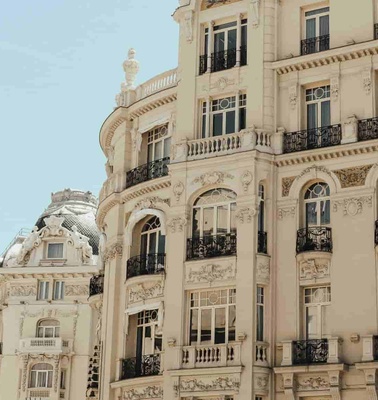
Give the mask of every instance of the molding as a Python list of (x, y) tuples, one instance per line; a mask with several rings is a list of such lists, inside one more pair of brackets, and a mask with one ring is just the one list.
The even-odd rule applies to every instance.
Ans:
[(106, 248), (103, 257), (103, 262), (105, 263), (110, 261), (117, 257), (122, 257), (123, 251), (123, 247), (122, 243), (118, 242), (111, 245)]
[(243, 207), (238, 209), (235, 215), (235, 218), (242, 224), (247, 223), (251, 223), (254, 216), (256, 216), (258, 211), (256, 210), (258, 209), (256, 205), (255, 207)]
[(129, 303), (134, 303), (147, 300), (153, 298), (164, 296), (164, 279), (154, 283), (150, 285), (142, 283), (128, 287), (128, 297)]
[(155, 386), (147, 386), (143, 388), (136, 388), (124, 389), (122, 392), (122, 399), (125, 400), (136, 400), (153, 399), (158, 398), (162, 399), (163, 397), (163, 389), (161, 386), (157, 386), (153, 385)]
[(207, 377), (204, 376), (200, 378), (180, 378), (179, 383), (174, 383), (174, 387), (176, 398), (183, 392), (209, 392), (214, 391), (229, 392), (238, 393), (240, 386), (240, 382), (238, 378), (230, 376)]
[(296, 213), (296, 206), (290, 206), (286, 207), (282, 207), (278, 209), (277, 216), (279, 220), (283, 220), (285, 218), (290, 216), (290, 217), (294, 218)]
[(159, 204), (163, 205), (165, 204), (169, 206), (170, 204), (170, 200), (168, 199), (163, 199), (157, 196), (152, 196), (141, 199), (137, 202), (134, 207), (135, 210), (139, 210), (149, 208), (159, 208)]
[(184, 228), (187, 224), (187, 218), (185, 217), (173, 217), (175, 218), (171, 218), (167, 223), (167, 226), (169, 229), (171, 233), (183, 232)]
[(201, 186), (220, 184), (224, 183), (225, 179), (234, 179), (234, 176), (226, 172), (217, 171), (213, 171), (211, 172), (205, 173), (197, 177), (193, 180), (192, 184), (195, 184), (200, 183)]
[(342, 200), (333, 200), (333, 212), (337, 212), (339, 209), (343, 209), (343, 216), (354, 216), (362, 213), (363, 209), (363, 204), (365, 204), (371, 208), (372, 206), (373, 200), (372, 196), (363, 196), (361, 197), (349, 198)]

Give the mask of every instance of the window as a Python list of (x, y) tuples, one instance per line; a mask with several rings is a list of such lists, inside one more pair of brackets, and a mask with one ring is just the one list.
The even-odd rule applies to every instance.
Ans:
[[(309, 89), (306, 90), (306, 99), (307, 121), (307, 129), (309, 130), (318, 128), (323, 127), (331, 126), (330, 94), (330, 85), (323, 86)], [(309, 141), (308, 145), (311, 146), (311, 141), (309, 136), (308, 141)], [(316, 136), (314, 134), (314, 141)]]
[(145, 255), (150, 254), (165, 254), (165, 235), (162, 234), (161, 229), (161, 224), (159, 218), (155, 216), (149, 219), (144, 225), (142, 229), (141, 236), (141, 254)]
[(236, 212), (236, 195), (233, 191), (225, 189), (215, 189), (204, 193), (195, 202), (193, 209), (193, 236), (202, 237), (208, 235), (212, 235), (236, 233), (235, 210)]
[(315, 226), (326, 226), (330, 224), (330, 191), (329, 187), (326, 183), (322, 182), (318, 182), (313, 184), (306, 190), (305, 195), (305, 209), (306, 227)]
[(164, 158), (169, 158), (170, 154), (171, 142), (171, 137), (167, 137), (168, 135), (168, 125), (163, 125), (152, 130), (148, 132), (148, 146), (147, 144), (148, 150), (148, 163), (153, 161), (160, 160)]
[(49, 364), (45, 363), (40, 363), (33, 366), (31, 370), (30, 376), (29, 387), (32, 388), (52, 388), (53, 371), (53, 367)]
[(239, 94), (241, 95), (224, 98), (215, 99), (210, 102), (210, 106), (209, 110), (207, 102), (202, 102), (202, 117), (201, 115), (202, 125), (201, 129), (203, 138), (209, 136), (217, 136), (235, 133), (238, 132), (246, 127), (246, 94)]
[(137, 320), (137, 346), (136, 353), (137, 359), (145, 355), (150, 355), (160, 353), (162, 350), (162, 335), (158, 331), (158, 308), (153, 310), (145, 310), (138, 313)]
[(310, 39), (327, 35), (329, 35), (329, 7), (325, 7), (319, 9), (307, 11), (306, 10), (305, 15), (306, 39)]
[(257, 288), (256, 309), (256, 341), (260, 341), (260, 342), (264, 341), (264, 287), (258, 286)]
[(220, 290), (213, 290), (194, 292), (190, 293), (190, 344), (218, 344), (227, 343), (235, 340), (236, 314), (236, 289), (224, 289)]
[(59, 321), (51, 319), (44, 319), (46, 320), (39, 321), (37, 327), (37, 337), (42, 338), (55, 338), (60, 337), (60, 325)]
[(65, 388), (66, 390), (66, 371), (65, 369), (61, 369), (60, 376), (60, 389), (64, 390)]
[(265, 230), (265, 190), (264, 185), (259, 184), (259, 205), (258, 224), (258, 231), (260, 232), (264, 232)]
[(58, 259), (62, 259), (63, 257), (63, 243), (49, 243), (48, 246), (47, 258)]
[(63, 300), (64, 298), (64, 289), (65, 285), (64, 281), (54, 281), (54, 287), (53, 296), (53, 300)]
[(318, 287), (304, 288), (304, 305), (305, 335), (306, 339), (320, 339), (329, 334), (327, 328), (328, 327), (329, 309), (331, 298), (331, 290), (330, 286), (322, 286)]
[(38, 287), (37, 300), (48, 300), (49, 298), (49, 287), (50, 283), (47, 281), (39, 281), (38, 283)]

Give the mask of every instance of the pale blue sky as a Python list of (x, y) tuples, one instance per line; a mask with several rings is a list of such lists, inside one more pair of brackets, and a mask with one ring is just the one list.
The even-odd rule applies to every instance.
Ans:
[(0, 0), (0, 127), (1, 131), (0, 180), (1, 187), (0, 206), (0, 254), (18, 231), (24, 227), (31, 228), (50, 200), (50, 193), (68, 187), (91, 191), (97, 196), (105, 175), (104, 167), (105, 159), (99, 145), (98, 134), (102, 123), (115, 106), (114, 98), (124, 77), (122, 64), (130, 47), (135, 47), (140, 67), (137, 84), (177, 65), (178, 26), (171, 16), (179, 0)]

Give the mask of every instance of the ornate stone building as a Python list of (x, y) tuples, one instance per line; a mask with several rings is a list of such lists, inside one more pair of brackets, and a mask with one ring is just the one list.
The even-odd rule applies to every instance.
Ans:
[(211, 400), (377, 400), (378, 320), (376, 243), (378, 155), (377, 84), (378, 54), (377, 1), (257, 0), (181, 0), (173, 16), (180, 27), (178, 68), (164, 73), (136, 87), (134, 83), (140, 66), (132, 49), (124, 64), (126, 79), (117, 98), (117, 106), (101, 126), (100, 143), (107, 160), (107, 178), (101, 191), (96, 223), (103, 234), (106, 254), (101, 332), (102, 350), (99, 399), (106, 400), (178, 399)]
[[(97, 301), (92, 301), (93, 309), (89, 306), (89, 284), (92, 277), (91, 293), (93, 290), (93, 275), (98, 273), (99, 235), (95, 220), (97, 200), (91, 193), (67, 189), (53, 194), (51, 203), (38, 220), (32, 232), (23, 232), (18, 235), (5, 252), (0, 262), (0, 400), (84, 400), (87, 393), (96, 391), (96, 372), (91, 365), (96, 357), (96, 329), (98, 313), (95, 306)], [(91, 381), (87, 383), (89, 366)]]

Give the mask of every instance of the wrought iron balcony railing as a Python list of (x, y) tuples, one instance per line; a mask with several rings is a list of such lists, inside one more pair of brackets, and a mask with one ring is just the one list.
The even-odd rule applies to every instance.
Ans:
[(378, 23), (374, 24), (374, 39), (377, 40), (378, 38)]
[(378, 245), (378, 220), (376, 221), (375, 222), (375, 245)]
[(168, 165), (170, 162), (170, 157), (166, 157), (161, 159), (149, 162), (149, 163), (142, 165), (127, 172), (126, 177), (126, 188), (131, 187), (143, 182), (158, 178), (163, 177), (168, 175)]
[(4, 354), (3, 353), (3, 344), (4, 343), (0, 342), (0, 355)]
[(237, 236), (236, 231), (232, 233), (226, 234), (209, 235), (201, 237), (195, 237), (187, 239), (187, 260), (225, 256), (235, 255), (237, 248)]
[(328, 34), (329, 35), (324, 35), (312, 38), (301, 40), (301, 55), (305, 55), (310, 54), (321, 52), (327, 50), (329, 50), (330, 46), (330, 35)]
[(327, 363), (328, 355), (328, 339), (311, 339), (305, 340), (293, 341), (292, 346), (292, 359), (294, 365), (315, 364), (320, 363)]
[(267, 254), (267, 232), (262, 231), (258, 231), (258, 247), (257, 252), (263, 254)]
[(342, 133), (340, 123), (335, 125), (333, 125), (310, 129), (299, 131), (297, 132), (285, 133), (283, 139), (283, 153), (289, 153), (313, 149), (335, 146), (341, 144)]
[(126, 277), (129, 278), (137, 276), (158, 274), (163, 272), (165, 267), (165, 253), (151, 253), (149, 254), (143, 254), (132, 257), (128, 259), (127, 264), (127, 270)]
[(160, 374), (161, 358), (161, 354), (153, 354), (151, 355), (144, 355), (140, 357), (130, 358), (121, 360), (121, 374), (120, 378), (121, 380), (147, 376), (152, 376)]
[(374, 335), (372, 338), (373, 349), (373, 357), (374, 361), (378, 361), (378, 335)]
[(297, 230), (297, 234), (296, 251), (297, 253), (313, 251), (328, 252), (332, 252), (332, 231), (330, 227), (313, 226)]
[[(215, 52), (211, 54), (211, 72), (215, 72), (225, 70), (232, 68), (236, 66), (237, 60), (237, 48), (227, 50), (223, 51)], [(208, 66), (208, 55), (200, 55), (199, 64), (199, 74), (201, 75), (207, 72)], [(244, 45), (239, 48), (240, 56), (240, 65), (243, 66), (247, 64), (247, 47), (248, 46)]]
[(95, 295), (102, 294), (104, 290), (104, 275), (100, 274), (100, 275), (93, 276), (90, 280), (89, 291), (89, 296), (93, 296)]
[(361, 141), (376, 139), (378, 139), (378, 116), (373, 118), (361, 120), (358, 121), (358, 140)]

